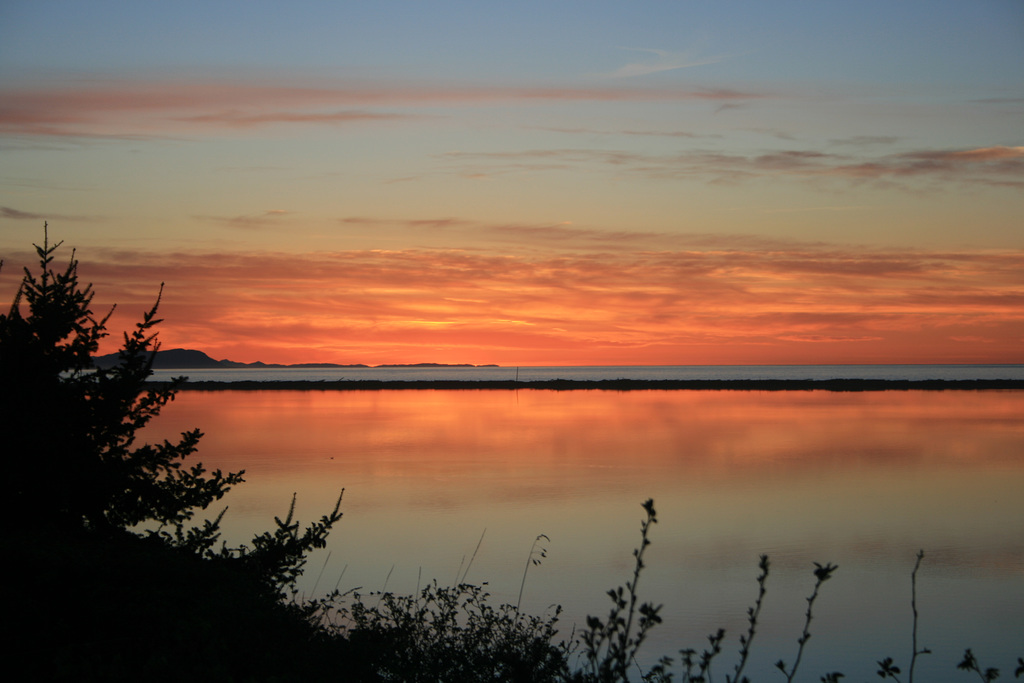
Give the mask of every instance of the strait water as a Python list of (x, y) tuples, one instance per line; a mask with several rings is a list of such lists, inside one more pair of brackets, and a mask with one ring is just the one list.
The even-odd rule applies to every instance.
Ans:
[(526, 389), (442, 391), (182, 391), (150, 429), (149, 438), (165, 438), (198, 425), (206, 434), (195, 457), (211, 468), (245, 469), (247, 482), (228, 495), (224, 537), (237, 543), (270, 526), (298, 492), (297, 515), (306, 522), (326, 512), (344, 486), (343, 518), (326, 551), (312, 558), (300, 585), (307, 595), (357, 588), (412, 593), (432, 578), (449, 585), (468, 568), (468, 582), (486, 582), (495, 602), (516, 603), (532, 542), (543, 532), (546, 556), (527, 573), (522, 609), (537, 614), (563, 604), (562, 633), (584, 624), (586, 614), (606, 615), (609, 604), (605, 591), (630, 579), (644, 500), (653, 497), (658, 514), (640, 583), (641, 599), (664, 604), (661, 623), (643, 649), (643, 667), (686, 646), (701, 650), (718, 627), (728, 630), (715, 678), (731, 673), (748, 606), (755, 599), (758, 555), (769, 554), (773, 568), (748, 673), (755, 681), (782, 679), (773, 662), (794, 659), (816, 561), (840, 565), (819, 598), (799, 680), (815, 680), (828, 671), (841, 670), (849, 680), (874, 680), (877, 660), (891, 655), (906, 672), (911, 648), (910, 574), (918, 548), (926, 552), (918, 578), (919, 644), (935, 652), (918, 659), (916, 678), (925, 682), (965, 679), (955, 668), (966, 647), (1009, 679), (1024, 648), (1024, 391), (777, 392), (723, 391), (562, 392)]

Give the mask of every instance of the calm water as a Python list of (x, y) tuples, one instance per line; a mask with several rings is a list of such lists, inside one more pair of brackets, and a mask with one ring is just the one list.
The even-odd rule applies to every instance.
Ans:
[(206, 433), (197, 457), (209, 466), (247, 470), (247, 482), (229, 496), (225, 535), (235, 542), (270, 526), (298, 491), (301, 520), (319, 517), (345, 486), (344, 516), (326, 552), (311, 560), (302, 589), (321, 594), (334, 588), (412, 592), (430, 578), (451, 584), (484, 535), (467, 580), (487, 583), (497, 601), (515, 603), (530, 546), (538, 533), (550, 536), (543, 565), (529, 569), (523, 603), (527, 611), (542, 612), (555, 602), (564, 605), (563, 632), (608, 608), (604, 591), (629, 579), (645, 498), (654, 497), (659, 515), (640, 588), (644, 598), (663, 603), (665, 620), (645, 647), (645, 663), (684, 647), (703, 648), (706, 635), (723, 626), (729, 632), (716, 677), (731, 671), (746, 610), (756, 595), (757, 556), (768, 553), (774, 566), (749, 673), (757, 680), (779, 680), (773, 661), (793, 661), (815, 561), (838, 563), (836, 576), (823, 586), (800, 679), (809, 681), (838, 668), (851, 680), (875, 679), (875, 660), (891, 655), (906, 670), (910, 648), (910, 571), (919, 547), (927, 553), (918, 579), (919, 643), (936, 651), (918, 662), (918, 680), (960, 680), (955, 666), (966, 647), (1010, 678), (1024, 641), (1024, 391), (853, 393), (676, 391), (672, 392), (428, 391), (329, 392), (325, 391), (181, 392), (151, 429), (153, 439), (199, 425)]
[(840, 378), (906, 380), (951, 379), (1024, 379), (1024, 365), (837, 365), (775, 366), (634, 366), (516, 367), (350, 368), (266, 368), (179, 370), (162, 370), (155, 373), (155, 378), (165, 380), (179, 376), (187, 376), (194, 380), (223, 381), (283, 381), (382, 380), (405, 381), (428, 380), (456, 380), (473, 381), (506, 380), (534, 381), (560, 379), (584, 380), (621, 379), (660, 380), (681, 380), (812, 379), (819, 380)]

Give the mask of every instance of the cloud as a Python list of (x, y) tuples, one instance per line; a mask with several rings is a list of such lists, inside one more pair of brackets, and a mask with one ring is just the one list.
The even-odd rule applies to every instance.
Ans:
[(428, 228), (437, 229), (444, 229), (458, 227), (465, 227), (475, 225), (472, 221), (452, 217), (411, 219), (388, 219), (361, 217), (346, 217), (339, 220), (344, 224), (353, 225), (399, 227), (418, 229)]
[(953, 180), (1000, 186), (1024, 188), (1024, 147), (991, 146), (982, 148), (945, 150), (923, 150), (889, 155), (870, 161), (837, 164), (824, 170), (824, 174), (863, 179), (902, 179), (916, 177), (931, 177), (941, 180)]
[(552, 244), (562, 243), (573, 248), (590, 247), (612, 247), (625, 244), (635, 248), (647, 242), (663, 241), (668, 237), (664, 233), (629, 231), (614, 231), (573, 227), (569, 221), (553, 225), (537, 225), (507, 224), (487, 226), (486, 230), (496, 237), (533, 244), (542, 243)]
[(573, 226), (571, 220), (557, 223), (494, 223), (455, 217), (400, 219), (357, 217), (347, 217), (339, 219), (342, 224), (364, 226), (370, 228), (388, 228), (422, 230), (443, 230), (447, 232), (474, 237), (484, 235), (503, 244), (512, 244), (533, 248), (541, 244), (545, 248), (576, 249), (588, 250), (627, 247), (631, 249), (660, 246), (688, 240), (689, 236), (683, 237), (670, 233), (631, 231), (617, 231)]
[(234, 229), (262, 229), (279, 226), (281, 219), (295, 213), (287, 210), (275, 209), (266, 211), (261, 214), (251, 215), (225, 216), (196, 216), (197, 219), (211, 222)]
[(837, 166), (835, 170), (840, 173), (850, 172), (856, 174), (862, 173), (884, 175), (914, 175), (952, 172), (970, 166), (987, 164), (991, 168), (1018, 174), (1024, 172), (1024, 147), (993, 146), (981, 148), (953, 150), (924, 150), (888, 155), (870, 163), (841, 165)]
[(860, 136), (854, 136), (830, 140), (830, 144), (837, 145), (847, 145), (860, 147), (862, 146), (885, 145), (893, 145), (901, 139), (896, 136), (868, 136), (862, 135)]
[(986, 104), (1024, 104), (1024, 98), (1020, 97), (994, 97), (990, 98), (984, 98), (971, 100), (972, 102)]
[(425, 107), (480, 106), (575, 101), (614, 102), (644, 102), (702, 100), (722, 102), (747, 100), (765, 95), (728, 89), (706, 89), (602, 87), (532, 87), (423, 84), (414, 85), (390, 84), (369, 86), (363, 83), (321, 83), (312, 85), (208, 80), (206, 81), (107, 81), (88, 86), (12, 87), (0, 88), (0, 133), (30, 136), (66, 136), (140, 138), (168, 136), (222, 129), (252, 128), (273, 125), (333, 125), (423, 118)]
[(637, 136), (665, 137), (688, 138), (718, 138), (722, 136), (715, 134), (707, 135), (694, 133), (686, 131), (661, 131), (655, 130), (649, 131), (624, 129), (620, 130), (594, 129), (582, 127), (535, 127), (535, 129), (567, 134), (610, 135)]
[(0, 217), (13, 220), (34, 220), (32, 221), (44, 220), (45, 217), (40, 214), (25, 212), (4, 206), (5, 207), (0, 207)]
[(175, 120), (192, 123), (215, 124), (238, 128), (259, 126), (270, 124), (335, 124), (370, 121), (387, 121), (414, 118), (421, 118), (408, 115), (381, 112), (359, 111), (348, 111), (313, 113), (285, 112), (255, 113), (246, 113), (235, 111), (180, 117)]
[(644, 76), (656, 73), (716, 63), (723, 60), (723, 56), (697, 59), (691, 57), (689, 53), (676, 53), (664, 50), (641, 48), (621, 48), (621, 49), (647, 53), (655, 55), (656, 59), (640, 62), (631, 63), (623, 66), (608, 74), (608, 78), (627, 78)]
[(43, 214), (23, 211), (5, 206), (0, 206), (0, 219), (16, 220), (21, 221), (33, 221), (37, 222), (57, 220), (72, 222), (86, 222), (96, 220), (98, 218), (89, 216), (77, 215), (55, 214)]
[(749, 131), (767, 135), (777, 139), (793, 142), (797, 140), (796, 136), (783, 130), (772, 128), (758, 128), (748, 128)]
[(627, 174), (653, 178), (702, 178), (710, 182), (737, 182), (756, 177), (769, 177), (811, 180), (829, 180), (905, 182), (918, 178), (947, 182), (962, 182), (1001, 187), (1024, 187), (1024, 147), (991, 146), (971, 149), (920, 150), (870, 157), (802, 149), (786, 149), (748, 155), (704, 150), (686, 150), (669, 154), (652, 154), (627, 150), (580, 148), (539, 149), (493, 152), (450, 152), (445, 155), (450, 160), (472, 162), (457, 170), (462, 174), (488, 174), (570, 170), (582, 168), (604, 168), (617, 174)]
[(826, 343), (849, 342), (857, 342), (878, 341), (883, 338), (875, 336), (849, 337), (843, 337), (816, 335), (780, 335), (780, 339), (788, 341), (794, 341), (806, 343)]
[(769, 214), (776, 213), (795, 213), (818, 212), (842, 212), (870, 210), (873, 207), (860, 205), (844, 205), (830, 206), (827, 205), (823, 206), (805, 206), (807, 207), (794, 206), (783, 208), (773, 208), (763, 209), (763, 213)]
[(979, 163), (1011, 159), (1015, 160), (1024, 158), (1024, 146), (1011, 147), (1003, 146), (995, 146), (983, 148), (948, 151), (926, 152), (917, 152), (901, 156), (912, 158), (943, 162), (972, 162)]
[(725, 102), (716, 107), (714, 113), (718, 114), (725, 111), (736, 109), (743, 109), (746, 105), (745, 103), (733, 102)]

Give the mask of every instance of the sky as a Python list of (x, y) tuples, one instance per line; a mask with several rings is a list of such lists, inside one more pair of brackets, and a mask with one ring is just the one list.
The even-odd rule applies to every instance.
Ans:
[(243, 362), (464, 363), (518, 366), (869, 363), (1024, 363), (1024, 3), (1020, 0), (651, 2), (199, 2), (149, 3), (0, 0), (0, 299), (8, 305), (48, 221), (50, 240), (65, 242), (57, 259), (79, 258), (81, 278), (94, 284), (98, 314), (117, 303), (106, 352), (155, 300), (163, 282), (161, 342)]

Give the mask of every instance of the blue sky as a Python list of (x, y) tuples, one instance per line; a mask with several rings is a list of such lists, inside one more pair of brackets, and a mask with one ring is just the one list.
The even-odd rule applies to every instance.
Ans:
[(372, 3), (180, 2), (173, 3), (10, 1), (2, 7), (2, 66), (5, 79), (45, 73), (144, 73), (148, 70), (281, 69), (356, 71), (365, 76), (522, 79), (561, 82), (614, 72), (633, 57), (626, 48), (653, 49), (692, 56), (693, 61), (718, 59), (706, 78), (745, 81), (995, 87), (1019, 87), (1024, 49), (1024, 8), (1019, 1), (943, 2), (607, 2), (376, 2)]

